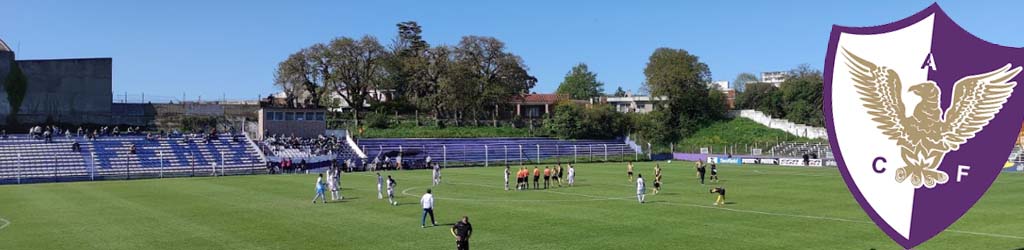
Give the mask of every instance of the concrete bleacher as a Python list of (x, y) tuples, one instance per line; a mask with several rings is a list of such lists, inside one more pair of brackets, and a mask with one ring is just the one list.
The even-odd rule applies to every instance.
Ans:
[(417, 162), (424, 161), (427, 156), (431, 157), (432, 162), (462, 165), (479, 165), (498, 164), (506, 162), (513, 163), (533, 163), (549, 161), (556, 159), (566, 162), (575, 160), (582, 161), (611, 161), (633, 159), (637, 154), (634, 149), (621, 140), (562, 140), (551, 138), (469, 138), (465, 139), (364, 139), (357, 141), (360, 147), (371, 159), (384, 157), (385, 153), (406, 152), (418, 152), (417, 154), (403, 157), (402, 161), (416, 165)]
[(775, 156), (782, 156), (801, 157), (805, 154), (819, 156), (816, 158), (829, 159), (833, 158), (830, 144), (826, 143), (808, 143), (788, 142), (784, 142), (778, 144), (771, 148), (770, 153)]
[[(90, 140), (83, 138), (56, 138), (49, 143), (23, 135), (16, 135), (4, 140), (0, 140), (0, 184), (40, 182), (169, 177), (223, 175), (257, 173), (265, 170), (265, 161), (259, 150), (246, 137), (239, 137), (237, 142), (229, 136), (223, 136), (206, 144), (199, 140), (187, 141), (182, 138), (167, 138), (148, 140), (143, 136), (101, 137), (95, 140)], [(80, 143), (81, 152), (72, 151), (72, 144), (75, 140)], [(130, 154), (131, 145), (136, 145), (136, 154)], [(218, 166), (214, 173), (214, 162)]]

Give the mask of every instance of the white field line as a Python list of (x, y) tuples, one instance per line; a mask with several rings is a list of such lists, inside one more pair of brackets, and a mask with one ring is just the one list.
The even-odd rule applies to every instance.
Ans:
[(0, 222), (4, 223), (1, 225), (0, 226), (0, 230), (1, 230), (9, 226), (12, 223), (8, 220), (3, 218), (0, 218)]
[[(857, 220), (833, 217), (798, 214), (779, 213), (731, 208), (722, 206), (714, 206), (684, 203), (669, 202), (659, 202), (653, 204), (660, 204), (719, 210), (733, 212), (785, 217), (806, 219), (831, 221), (861, 224), (875, 224), (870, 221)], [(635, 197), (624, 197), (626, 198), (596, 196), (581, 194), (569, 193), (547, 190), (543, 190), (543, 192), (565, 195), (573, 195), (591, 198), (594, 200), (542, 200), (547, 202), (558, 201), (565, 201), (569, 202), (574, 201), (615, 200), (630, 200)], [(1019, 239), (1024, 240), (1024, 236), (1020, 236), (1001, 234), (968, 231), (949, 229), (945, 229), (946, 232), (992, 237), (996, 238)], [(516, 200), (493, 200), (465, 199), (447, 198), (454, 200), (479, 201), (494, 201), (507, 202)], [(473, 185), (493, 188), (498, 186), (464, 183), (450, 183), (448, 184), (461, 185)], [(403, 190), (402, 193), (409, 196), (418, 197), (417, 195), (407, 193), (407, 191), (417, 188), (425, 188), (423, 187), (414, 187)], [(535, 201), (533, 200), (517, 200), (519, 201)]]

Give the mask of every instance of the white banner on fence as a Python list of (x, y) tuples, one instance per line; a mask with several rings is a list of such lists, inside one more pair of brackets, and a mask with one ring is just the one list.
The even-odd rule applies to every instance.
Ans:
[(779, 160), (779, 164), (783, 166), (804, 166), (804, 164), (803, 159), (795, 158), (780, 158)]
[(751, 150), (751, 154), (754, 155), (761, 155), (762, 153), (762, 149), (758, 148), (754, 148)]
[(809, 162), (809, 166), (818, 167), (822, 167), (823, 165), (823, 161), (820, 159), (809, 159), (808, 164)]
[(705, 147), (701, 147), (703, 148), (700, 148), (700, 153), (703, 154), (709, 154), (709, 148)]

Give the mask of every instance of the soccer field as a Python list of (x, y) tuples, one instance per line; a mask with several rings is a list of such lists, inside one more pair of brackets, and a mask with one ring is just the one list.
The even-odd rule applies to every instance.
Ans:
[[(720, 165), (721, 183), (700, 185), (690, 162), (663, 163), (665, 185), (661, 194), (648, 196), (646, 205), (636, 202), (634, 184), (627, 182), (624, 163), (586, 164), (577, 165), (577, 186), (535, 191), (503, 191), (502, 167), (444, 169), (442, 186), (434, 187), (438, 227), (421, 228), (419, 198), (430, 185), (430, 171), (381, 172), (397, 179), (398, 207), (376, 198), (375, 179), (370, 172), (350, 173), (342, 177), (344, 201), (325, 204), (311, 204), (315, 175), (272, 175), (39, 184), (0, 186), (0, 249), (454, 249), (454, 240), (448, 229), (461, 215), (468, 215), (474, 227), (471, 248), (484, 249), (900, 249), (875, 226), (851, 197), (836, 168), (812, 168)], [(1004, 172), (977, 205), (948, 230), (917, 249), (1015, 249), (1024, 247), (1024, 214), (1020, 206), (1024, 197), (1024, 175)], [(714, 196), (707, 189), (718, 185), (728, 189), (728, 205), (713, 207)], [(648, 187), (653, 186), (653, 163), (637, 163), (636, 171), (648, 178)]]

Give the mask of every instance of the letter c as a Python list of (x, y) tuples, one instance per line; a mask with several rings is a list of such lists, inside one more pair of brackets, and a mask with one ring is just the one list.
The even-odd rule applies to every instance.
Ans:
[(873, 161), (872, 165), (873, 169), (876, 173), (884, 173), (886, 169), (887, 168), (881, 167), (883, 168), (879, 168), (878, 163), (880, 160), (882, 163), (886, 163), (887, 162), (885, 158), (883, 157), (876, 157)]

